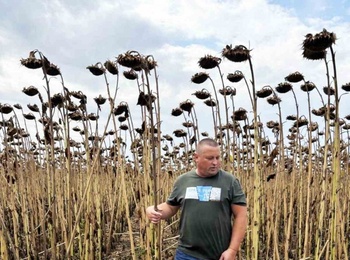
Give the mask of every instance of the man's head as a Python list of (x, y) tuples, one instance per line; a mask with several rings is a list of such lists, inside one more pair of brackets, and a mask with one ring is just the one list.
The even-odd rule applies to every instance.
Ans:
[(197, 167), (197, 174), (202, 177), (208, 177), (213, 176), (217, 174), (221, 166), (221, 163), (220, 148), (217, 142), (214, 140), (210, 138), (205, 138), (200, 141), (197, 146), (196, 151), (194, 155), (194, 159), (196, 163)]

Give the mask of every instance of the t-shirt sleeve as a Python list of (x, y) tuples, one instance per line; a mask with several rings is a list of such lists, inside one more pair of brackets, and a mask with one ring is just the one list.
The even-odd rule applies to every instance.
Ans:
[(233, 182), (231, 189), (231, 204), (243, 205), (247, 205), (246, 196), (238, 179), (236, 177), (235, 180)]
[(179, 178), (175, 181), (173, 188), (173, 189), (166, 202), (168, 204), (172, 206), (179, 206), (181, 205), (180, 196), (179, 187), (180, 189), (179, 181), (180, 183)]

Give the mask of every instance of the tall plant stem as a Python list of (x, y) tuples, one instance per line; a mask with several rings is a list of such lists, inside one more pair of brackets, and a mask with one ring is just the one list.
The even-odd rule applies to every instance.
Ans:
[[(150, 118), (150, 138), (151, 142), (152, 162), (152, 172), (153, 182), (154, 204), (155, 210), (158, 211), (157, 207), (160, 201), (158, 188), (159, 186), (159, 181), (160, 173), (159, 175), (160, 167), (160, 150), (156, 150), (156, 148), (160, 149), (160, 129), (158, 130), (157, 137), (157, 145), (154, 136), (155, 122), (153, 113), (157, 113), (157, 108), (153, 108), (151, 94), (152, 94), (150, 86), (150, 81), (148, 75), (149, 71), (145, 70), (144, 77), (145, 75), (147, 91), (150, 97), (148, 100), (149, 103), (148, 106)], [(157, 231), (157, 238), (156, 259), (161, 259), (161, 230), (159, 225)], [(156, 118), (157, 122), (157, 126), (159, 129), (160, 125), (159, 114)], [(157, 99), (159, 103), (159, 95), (156, 91)], [(158, 91), (158, 80), (156, 83)], [(155, 75), (155, 76), (157, 80), (157, 75)]]
[[(55, 167), (54, 139), (53, 128), (53, 110), (51, 100), (50, 86), (48, 78), (48, 75), (46, 71), (46, 65), (43, 65), (42, 68), (46, 85), (46, 90), (48, 99), (49, 111), (49, 122), (48, 133), (50, 136), (50, 143), (46, 143), (51, 146), (47, 146), (47, 154), (46, 152), (47, 160), (47, 172), (48, 176), (49, 206), (52, 208), (52, 224), (49, 224), (49, 228), (51, 233), (51, 243), (52, 259), (55, 260), (57, 256), (56, 253), (56, 246), (57, 242), (56, 233), (56, 225), (57, 217), (56, 200)], [(43, 64), (47, 64), (47, 60), (40, 51), (39, 54)], [(49, 141), (45, 138), (46, 142)], [(51, 203), (53, 206), (51, 207)]]
[[(229, 123), (228, 108), (227, 104), (226, 93), (224, 92), (224, 100), (225, 108), (226, 126), (226, 146), (226, 158), (230, 159), (229, 158), (230, 144), (230, 134)], [(217, 67), (219, 71), (223, 92), (224, 90), (225, 92), (225, 87), (223, 79), (223, 75), (221, 71), (220, 66), (217, 66)]]
[[(221, 129), (222, 125), (221, 120), (220, 109), (219, 102), (215, 85), (211, 77), (209, 77), (210, 81), (211, 81), (215, 97), (216, 103), (216, 114), (215, 118), (218, 118), (219, 126), (215, 125), (217, 124), (214, 125), (215, 129), (217, 129)], [(223, 145), (221, 132), (219, 136), (219, 137), (221, 149), (221, 152), (223, 152)], [(217, 130), (215, 131), (215, 135), (217, 139)], [(221, 74), (219, 66), (218, 66), (220, 74), (221, 77)]]
[(330, 236), (330, 245), (332, 246), (331, 251), (331, 255), (332, 259), (336, 259), (338, 257), (337, 252), (337, 248), (341, 245), (337, 245), (336, 241), (337, 237), (337, 229), (339, 226), (338, 220), (339, 216), (338, 217), (339, 201), (338, 191), (339, 187), (339, 179), (341, 174), (340, 163), (340, 137), (339, 114), (339, 96), (338, 91), (337, 78), (335, 58), (335, 54), (331, 45), (330, 49), (332, 58), (334, 87), (335, 91), (334, 95), (335, 101), (335, 114), (334, 137), (333, 154), (332, 152), (333, 158), (333, 168), (332, 185), (331, 208), (330, 231), (331, 229)]
[[(329, 246), (325, 247), (320, 253), (321, 248), (321, 244), (324, 237), (323, 235), (324, 223), (323, 219), (325, 215), (327, 190), (326, 183), (326, 178), (328, 166), (328, 153), (329, 149), (330, 129), (329, 121), (330, 119), (329, 109), (330, 105), (330, 95), (328, 95), (327, 107), (326, 108), (323, 99), (322, 100), (323, 106), (326, 110), (325, 119), (325, 128), (324, 149), (323, 158), (322, 175), (320, 205), (319, 221), (317, 230), (316, 231), (316, 246), (315, 255), (317, 260), (320, 259), (324, 251)], [(330, 82), (329, 69), (328, 64), (326, 58), (324, 59), (326, 70), (327, 84), (328, 88), (330, 86)], [(318, 92), (322, 99), (322, 97), (317, 89)], [(328, 255), (327, 252), (324, 254)]]
[(304, 238), (304, 246), (303, 250), (304, 254), (304, 258), (305, 258), (310, 255), (309, 241), (310, 225), (309, 221), (311, 212), (310, 213), (311, 195), (312, 171), (312, 134), (311, 127), (312, 129), (311, 115), (310, 94), (311, 93), (307, 92), (308, 104), (309, 121), (308, 140), (308, 164), (307, 187), (307, 191), (305, 219)]
[(254, 180), (253, 209), (252, 232), (252, 241), (253, 259), (259, 259), (259, 233), (261, 222), (261, 203), (260, 198), (261, 200), (262, 178), (258, 165), (259, 138), (259, 134), (258, 130), (259, 128), (258, 124), (257, 105), (257, 98), (255, 92), (255, 83), (253, 67), (250, 56), (249, 58), (249, 62), (251, 74), (252, 92), (254, 96), (253, 99), (248, 86), (248, 89), (252, 103), (253, 110), (254, 116)]

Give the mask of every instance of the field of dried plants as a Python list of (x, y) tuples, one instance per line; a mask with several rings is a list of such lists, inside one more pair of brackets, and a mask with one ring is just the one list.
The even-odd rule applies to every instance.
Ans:
[[(25, 87), (23, 91), (34, 104), (0, 104), (0, 152), (0, 259), (172, 259), (177, 243), (178, 215), (156, 226), (149, 224), (145, 215), (146, 206), (165, 201), (177, 176), (194, 167), (192, 159), (193, 149), (200, 138), (207, 136), (217, 139), (221, 146), (223, 168), (234, 173), (241, 181), (247, 195), (249, 214), (249, 227), (237, 259), (349, 259), (350, 243), (349, 145), (350, 115), (341, 116), (340, 110), (341, 94), (350, 91), (350, 82), (338, 87), (335, 48), (336, 34), (324, 30), (315, 34), (308, 34), (302, 42), (304, 59), (325, 63), (325, 87), (319, 88), (297, 71), (290, 74), (276, 87), (265, 86), (257, 90), (250, 50), (242, 45), (224, 47), (219, 58), (209, 55), (199, 58), (198, 65), (203, 71), (192, 76), (191, 80), (196, 86), (208, 81), (213, 88), (194, 91), (196, 102), (204, 102), (208, 109), (212, 132), (200, 132), (201, 126), (197, 117), (195, 101), (187, 99), (169, 112), (174, 117), (183, 117), (182, 127), (167, 133), (162, 131), (157, 65), (153, 56), (145, 56), (134, 50), (121, 54), (114, 61), (110, 60), (87, 67), (93, 76), (98, 76), (106, 85), (106, 95), (94, 98), (97, 107), (94, 112), (88, 111), (87, 96), (81, 91), (68, 89), (58, 66), (52, 63), (38, 50), (31, 51), (28, 57), (19, 62), (28, 69), (42, 71), (44, 86), (41, 90), (34, 86)], [(137, 105), (143, 124), (138, 128), (134, 126), (132, 110), (118, 95), (119, 83), (123, 80), (132, 80), (137, 86), (139, 95)], [(245, 83), (251, 104), (245, 108), (235, 108), (235, 98), (240, 96), (235, 86), (238, 82)], [(261, 122), (258, 102), (267, 102), (277, 111), (277, 119)], [(282, 117), (280, 102), (285, 95), (292, 95), (295, 102), (295, 113)], [(245, 75), (240, 71), (223, 73), (220, 66), (225, 62), (249, 67), (250, 75)], [(297, 92), (308, 96), (308, 111), (299, 111)], [(310, 96), (311, 91), (318, 92), (322, 107), (311, 107)], [(59, 78), (62, 88), (58, 93), (52, 93), (50, 77)], [(219, 72), (220, 80), (215, 82), (210, 73)], [(107, 111), (106, 121), (100, 118), (100, 110)], [(36, 131), (29, 131), (31, 125)]]

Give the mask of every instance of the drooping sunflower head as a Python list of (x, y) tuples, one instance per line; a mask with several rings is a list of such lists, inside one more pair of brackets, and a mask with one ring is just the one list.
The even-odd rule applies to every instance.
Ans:
[(200, 58), (200, 60), (198, 62), (199, 66), (204, 69), (211, 69), (216, 67), (221, 63), (221, 59), (217, 57), (215, 57), (211, 55), (205, 55), (204, 57)]
[(278, 96), (274, 95), (274, 96), (267, 98), (267, 102), (272, 105), (275, 105), (281, 102), (281, 100)]
[(256, 96), (260, 98), (265, 98), (271, 95), (272, 94), (272, 90), (270, 86), (264, 86), (262, 89), (256, 92)]
[(307, 83), (306, 81), (304, 85), (303, 83), (300, 88), (301, 88), (302, 91), (307, 92), (311, 91), (315, 88), (316, 88), (315, 84), (312, 82), (307, 81)]
[(134, 51), (128, 51), (124, 54), (120, 54), (117, 58), (117, 62), (121, 65), (129, 68), (134, 69), (138, 67), (141, 67), (142, 63), (142, 58), (140, 54), (138, 52)]
[(13, 110), (12, 106), (8, 104), (0, 104), (0, 112), (4, 114), (8, 114), (12, 112)]
[(184, 111), (188, 111), (186, 112), (190, 113), (194, 105), (194, 103), (192, 101), (188, 100), (185, 101), (180, 103), (180, 108)]
[(250, 50), (246, 48), (246, 47), (242, 45), (238, 45), (233, 48), (232, 49), (232, 45), (226, 45), (226, 46), (222, 51), (222, 56), (234, 62), (242, 62), (248, 60), (250, 57)]
[(230, 73), (227, 75), (227, 79), (231, 82), (235, 83), (238, 82), (244, 78), (244, 76), (242, 72), (237, 70), (238, 71), (233, 72), (235, 73)]
[(304, 80), (304, 76), (299, 72), (297, 71), (293, 73), (292, 73), (285, 77), (285, 80), (292, 83), (296, 83), (301, 81)]
[(325, 50), (321, 51), (313, 51), (306, 49), (304, 49), (303, 52), (303, 57), (310, 60), (320, 60), (325, 58), (326, 57), (326, 53), (327, 53)]
[(203, 100), (208, 98), (212, 95), (207, 91), (209, 90), (203, 89), (199, 91), (197, 91), (194, 93), (192, 94), (195, 95), (198, 99), (202, 99)]
[(343, 85), (342, 86), (341, 88), (345, 91), (349, 92), (350, 90), (350, 83), (347, 83)]
[(106, 102), (107, 99), (106, 98), (101, 96), (100, 94), (98, 97), (94, 98), (94, 101), (97, 103), (95, 104), (102, 105)]
[(292, 88), (292, 85), (291, 84), (287, 82), (282, 82), (284, 83), (279, 83), (277, 87), (275, 88), (277, 92), (281, 93), (285, 93), (289, 92)]
[(37, 69), (42, 67), (42, 60), (35, 57), (35, 54), (38, 52), (36, 51), (32, 51), (29, 53), (29, 57), (25, 59), (21, 59), (20, 61), (22, 65), (30, 69)]
[(91, 65), (86, 68), (94, 75), (97, 76), (104, 75), (102, 74), (106, 71), (105, 70), (102, 65), (101, 63), (96, 63), (95, 65)]
[(209, 74), (204, 72), (200, 72), (195, 74), (191, 77), (191, 80), (193, 83), (200, 84), (204, 82), (209, 78)]
[(113, 75), (118, 75), (118, 68), (116, 63), (109, 60), (108, 60), (104, 63), (104, 67), (108, 70), (107, 71)]
[(29, 96), (34, 96), (38, 94), (39, 92), (37, 88), (33, 86), (28, 86), (30, 87), (24, 87), (22, 91), (24, 93)]
[(221, 89), (219, 89), (219, 93), (224, 96), (235, 96), (236, 94), (236, 89), (234, 88), (229, 87), (231, 86), (227, 86)]
[(314, 35), (310, 34), (310, 33), (305, 36), (305, 40), (303, 42), (303, 48), (312, 51), (321, 52), (319, 51), (324, 51), (328, 48), (332, 46), (331, 45), (335, 43), (336, 39), (336, 37), (335, 33), (331, 32), (329, 32), (325, 29), (324, 28), (321, 32)]

